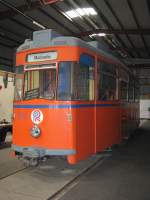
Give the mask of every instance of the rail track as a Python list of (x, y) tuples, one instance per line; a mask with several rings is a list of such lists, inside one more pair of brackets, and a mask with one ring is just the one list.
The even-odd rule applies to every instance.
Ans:
[[(95, 161), (93, 162), (95, 163), (89, 164), (91, 165), (81, 170), (76, 176), (60, 189), (58, 190), (47, 199), (48, 200), (58, 200), (60, 199), (72, 188), (77, 185), (81, 178), (89, 172), (91, 171), (98, 166), (99, 166), (109, 157), (107, 152), (107, 154), (105, 155), (103, 155)], [(32, 167), (25, 167), (27, 166), (23, 167), (15, 171), (11, 172), (8, 174), (2, 177), (1, 175), (0, 180), (1, 181), (8, 178), (8, 177), (16, 175), (21, 172), (26, 171), (24, 170), (28, 169)]]
[(106, 158), (105, 156), (101, 158), (96, 161), (87, 168), (82, 170), (78, 175), (65, 185), (59, 190), (46, 200), (58, 200), (62, 197), (72, 188), (76, 185), (77, 185), (80, 179), (89, 172), (93, 170), (96, 167), (102, 164)]
[(0, 181), (11, 176), (23, 171), (28, 168), (26, 167), (19, 169), (13, 172), (11, 172), (11, 173), (4, 176), (2, 176), (0, 177)]

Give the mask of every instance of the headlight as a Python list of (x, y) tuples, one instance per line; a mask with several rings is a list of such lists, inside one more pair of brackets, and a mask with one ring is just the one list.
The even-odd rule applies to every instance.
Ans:
[(40, 136), (41, 135), (41, 131), (39, 127), (37, 125), (33, 125), (35, 126), (31, 129), (31, 135), (36, 138)]

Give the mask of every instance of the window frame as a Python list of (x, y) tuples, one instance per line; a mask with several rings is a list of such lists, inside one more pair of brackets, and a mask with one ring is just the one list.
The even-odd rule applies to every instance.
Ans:
[[(121, 101), (125, 101), (128, 102), (129, 100), (129, 82), (128, 82), (124, 80), (120, 79), (120, 84), (119, 82), (120, 88), (120, 99)], [(126, 98), (122, 98), (121, 94), (122, 96), (122, 91), (121, 93), (122, 90), (121, 83), (123, 83), (127, 84), (127, 90), (126, 88), (127, 93), (126, 94)]]
[[(68, 62), (76, 64), (80, 66), (81, 68), (81, 64), (79, 60), (77, 61), (64, 61), (58, 62), (58, 70), (57, 77), (58, 75), (57, 80), (57, 92), (56, 99), (59, 101), (82, 101), (80, 102), (87, 101), (93, 101), (95, 100), (95, 65), (93, 66), (86, 66), (84, 67), (88, 67), (89, 72), (88, 72), (89, 74), (87, 75), (90, 75), (90, 67), (94, 68), (93, 69), (93, 78), (92, 80), (94, 81), (93, 84), (93, 97), (91, 100), (90, 98), (86, 99), (73, 99), (71, 96), (71, 98), (67, 100), (68, 99), (62, 99), (58, 98), (58, 92), (59, 78), (59, 65), (63, 62)], [(90, 85), (89, 87), (88, 85), (88, 93), (89, 91)], [(93, 55), (94, 61), (95, 63), (95, 58)], [(89, 78), (88, 81), (90, 80)], [(89, 92), (88, 95), (89, 97)], [(70, 80), (71, 82), (71, 79)], [(89, 85), (89, 82), (88, 83)]]
[[(57, 68), (42, 68), (38, 69), (30, 70), (25, 70), (24, 73), (24, 78), (23, 93), (23, 100), (31, 100), (36, 98), (26, 99), (25, 96), (25, 92), (29, 91), (32, 89), (30, 88), (30, 90), (25, 91), (25, 85), (26, 77), (26, 73), (30, 73), (29, 80), (30, 78), (29, 83), (30, 86), (29, 87), (31, 87), (31, 84), (33, 84), (32, 82), (34, 78), (33, 79), (33, 74), (31, 73), (36, 72), (38, 72), (39, 73), (38, 77), (39, 75), (39, 94), (40, 92), (40, 84), (41, 86), (40, 82), (40, 71), (44, 71), (44, 70), (46, 71), (51, 70), (55, 70), (55, 94), (53, 99), (47, 98), (49, 97), (45, 98), (47, 97), (43, 95), (40, 97), (36, 97), (39, 99), (43, 99), (53, 101), (51, 100), (56, 100), (57, 82)], [(35, 88), (31, 90), (37, 89)], [(42, 93), (44, 92), (43, 90)], [(26, 85), (28, 86), (28, 84)]]
[[(117, 101), (119, 99), (118, 92), (118, 67), (115, 63), (111, 62), (108, 62), (104, 60), (102, 60), (98, 58), (97, 61), (97, 84), (96, 91), (97, 89), (96, 94), (97, 94), (96, 96), (96, 100), (99, 101)], [(101, 98), (100, 89), (101, 91), (101, 83), (102, 75), (106, 75), (108, 77), (106, 78), (111, 77), (115, 79), (115, 92), (114, 99), (106, 99), (106, 100)], [(104, 64), (108, 66), (109, 69), (109, 65), (113, 66), (115, 70), (115, 75), (112, 74), (114, 73), (108, 72), (104, 72), (102, 69), (102, 64)], [(105, 91), (106, 93), (106, 89), (105, 87)]]

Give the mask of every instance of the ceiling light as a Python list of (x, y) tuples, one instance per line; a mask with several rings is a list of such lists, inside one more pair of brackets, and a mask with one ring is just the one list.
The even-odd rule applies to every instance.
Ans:
[(88, 16), (93, 15), (97, 15), (97, 12), (93, 9), (95, 8), (77, 8), (79, 9), (71, 10), (64, 13), (70, 17), (70, 18), (74, 18), (87, 15)]
[(96, 15), (97, 14), (95, 10), (92, 8), (83, 8), (83, 10), (86, 14), (87, 15)]
[(62, 14), (71, 21), (73, 22), (73, 20), (65, 13)]
[(67, 14), (70, 18), (74, 18), (79, 17), (79, 15), (76, 11), (72, 10), (71, 10), (67, 12), (66, 11), (66, 16)]
[(46, 29), (46, 27), (36, 21), (33, 21), (33, 24), (43, 29)]
[(97, 36), (101, 37), (105, 37), (106, 35), (106, 33), (93, 33), (95, 34), (91, 34), (88, 36), (93, 37)]

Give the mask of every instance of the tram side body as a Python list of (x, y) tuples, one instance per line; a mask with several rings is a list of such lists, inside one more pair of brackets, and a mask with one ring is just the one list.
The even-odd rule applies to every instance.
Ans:
[[(17, 53), (16, 63), (16, 67), (27, 65), (26, 56), (32, 53), (43, 52), (57, 50), (59, 55), (55, 62), (66, 61), (79, 61), (81, 53), (87, 54), (94, 57), (95, 61), (95, 73), (94, 77), (95, 81), (94, 85), (95, 95), (94, 100), (88, 101), (63, 101), (40, 99), (14, 101), (13, 142), (13, 148), (17, 156), (18, 155), (22, 155), (26, 151), (33, 155), (41, 157), (44, 156), (51, 156), (55, 155), (62, 156), (66, 156), (69, 163), (74, 164), (81, 160), (86, 159), (86, 158), (115, 144), (119, 144), (124, 137), (127, 137), (131, 129), (134, 130), (138, 125), (138, 113), (139, 107), (138, 102), (133, 102), (121, 101), (120, 99), (107, 101), (98, 101), (96, 96), (97, 96), (97, 60), (106, 62), (114, 64), (121, 69), (121, 65), (108, 58), (94, 52), (88, 49), (75, 46), (73, 47), (59, 46), (61, 47), (52, 47), (33, 49)], [(36, 109), (42, 111), (43, 119), (39, 126), (39, 127), (42, 132), (41, 136), (37, 138), (33, 138), (30, 133), (31, 128), (33, 127), (33, 123), (31, 119), (31, 113)], [(35, 65), (39, 63), (31, 63)]]

